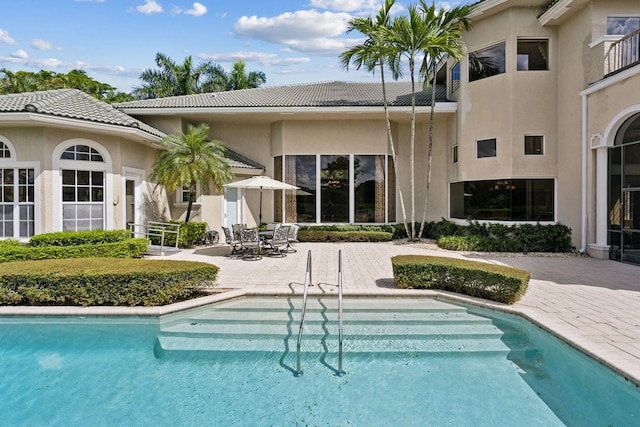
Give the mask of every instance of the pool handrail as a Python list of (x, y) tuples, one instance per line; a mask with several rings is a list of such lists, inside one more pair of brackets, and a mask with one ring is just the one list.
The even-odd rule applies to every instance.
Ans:
[(294, 376), (299, 377), (303, 375), (303, 371), (301, 369), (300, 352), (301, 354), (301, 344), (303, 333), (308, 293), (308, 288), (310, 284), (311, 280), (312, 258), (312, 254), (310, 249), (308, 252), (303, 297), (303, 302), (301, 310), (301, 317), (298, 336), (296, 349), (297, 355), (297, 362), (296, 371), (294, 372)]
[(343, 369), (343, 312), (342, 271), (342, 254), (340, 249), (338, 255), (338, 330), (338, 339), (339, 343), (338, 354), (338, 369), (336, 375), (340, 377), (344, 375), (345, 373)]

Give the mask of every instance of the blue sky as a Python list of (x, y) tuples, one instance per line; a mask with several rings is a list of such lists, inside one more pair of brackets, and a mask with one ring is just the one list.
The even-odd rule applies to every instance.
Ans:
[[(0, 18), (0, 69), (38, 71), (42, 69), (65, 72), (75, 68), (84, 70), (92, 77), (126, 92), (141, 84), (138, 78), (143, 69), (156, 68), (154, 59), (157, 52), (162, 52), (180, 64), (186, 56), (193, 55), (195, 63), (211, 60), (229, 70), (236, 59), (241, 58), (247, 63), (247, 71), (264, 71), (269, 86), (334, 80), (351, 81), (378, 81), (379, 76), (350, 68), (348, 72), (342, 69), (337, 58), (346, 48), (361, 41), (358, 34), (345, 34), (346, 24), (351, 17), (375, 15), (382, 4), (382, 0), (202, 0), (195, 2), (191, 0), (5, 0)], [(401, 14), (409, 3), (396, 0), (395, 12)], [(455, 0), (447, 2), (436, 2), (445, 7), (461, 3)]]

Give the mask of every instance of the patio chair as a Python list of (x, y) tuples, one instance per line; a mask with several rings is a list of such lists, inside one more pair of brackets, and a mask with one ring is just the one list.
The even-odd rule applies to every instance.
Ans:
[(286, 255), (282, 249), (288, 245), (288, 238), (289, 234), (290, 226), (279, 225), (275, 228), (272, 239), (267, 239), (266, 243), (271, 247), (272, 251), (268, 256), (272, 256), (285, 257)]
[(230, 245), (232, 249), (231, 253), (227, 254), (226, 257), (238, 256), (242, 254), (242, 248), (241, 243), (239, 239), (235, 239), (234, 236), (228, 227), (222, 227), (225, 236), (225, 240), (226, 244)]
[(284, 248), (284, 252), (289, 253), (294, 253), (298, 251), (290, 245), (293, 243), (297, 243), (299, 242), (297, 236), (298, 236), (299, 226), (296, 224), (292, 224), (289, 228), (289, 232), (287, 245), (285, 249)]
[(261, 252), (262, 248), (261, 241), (258, 230), (256, 229), (243, 229), (241, 233), (241, 238), (240, 242), (242, 247), (243, 252), (242, 256), (243, 260), (260, 260), (262, 257)]

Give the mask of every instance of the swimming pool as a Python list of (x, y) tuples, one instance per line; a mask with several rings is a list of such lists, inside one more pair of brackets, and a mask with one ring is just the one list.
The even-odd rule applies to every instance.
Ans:
[(433, 299), (397, 299), (345, 298), (345, 334), (344, 377), (337, 376), (335, 298), (310, 298), (303, 343), (302, 378), (293, 376), (301, 299), (281, 298), (242, 298), (156, 319), (141, 317), (0, 317), (0, 424), (16, 426), (25, 425), (256, 425), (380, 426), (385, 425), (471, 425), (475, 426), (640, 425), (640, 391), (633, 385), (520, 318)]

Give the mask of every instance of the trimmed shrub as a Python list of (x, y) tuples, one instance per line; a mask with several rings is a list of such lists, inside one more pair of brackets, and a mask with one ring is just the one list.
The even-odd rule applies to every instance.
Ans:
[(128, 230), (92, 230), (94, 231), (70, 232), (58, 232), (41, 234), (31, 237), (30, 242), (30, 246), (34, 247), (47, 246), (73, 246), (82, 245), (120, 242), (130, 238), (132, 233)]
[[(179, 225), (178, 247), (183, 248), (189, 248), (201, 243), (207, 231), (208, 226), (206, 222), (185, 222), (170, 220), (169, 224)], [(176, 234), (172, 232), (169, 232), (165, 234), (164, 246), (175, 246), (175, 242)], [(159, 245), (161, 240), (160, 236), (150, 236), (151, 244)], [(174, 227), (170, 226), (167, 230), (175, 231)]]
[(3, 265), (3, 274), (0, 278), (0, 304), (9, 305), (35, 305), (128, 306), (155, 306), (168, 304), (187, 299), (198, 294), (217, 277), (218, 267), (204, 263), (187, 261), (94, 258), (90, 259), (78, 259), (14, 262)]
[(306, 229), (298, 231), (298, 240), (306, 242), (371, 242), (392, 241), (393, 234), (389, 232), (375, 231), (319, 231)]
[(487, 299), (508, 304), (512, 304), (519, 300), (526, 290), (530, 277), (529, 272), (511, 267), (451, 258), (427, 256), (402, 255), (391, 258), (396, 285), (403, 288), (439, 289)]
[(8, 246), (0, 246), (0, 262), (53, 259), (84, 258), (109, 257), (118, 258), (129, 258), (142, 256), (147, 250), (149, 241), (144, 238), (130, 239), (110, 243), (88, 244), (65, 246), (40, 246), (30, 247), (18, 245)]

